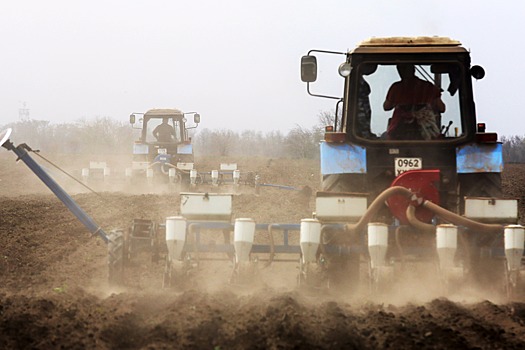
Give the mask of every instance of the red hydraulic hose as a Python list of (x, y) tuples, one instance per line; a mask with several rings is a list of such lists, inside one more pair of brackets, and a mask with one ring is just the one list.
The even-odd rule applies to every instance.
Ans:
[(374, 200), (365, 213), (357, 223), (345, 225), (345, 231), (352, 233), (357, 232), (363, 229), (368, 223), (375, 214), (385, 205), (385, 201), (391, 196), (396, 195), (401, 195), (406, 197), (411, 200), (415, 200), (418, 198), (410, 190), (404, 187), (400, 186), (396, 186), (388, 188), (384, 191)]
[(504, 231), (504, 226), (499, 224), (487, 224), (478, 222), (459, 215), (445, 209), (429, 201), (424, 201), (422, 205), (433, 212), (438, 216), (458, 226), (463, 226), (476, 231), (487, 233), (500, 233)]

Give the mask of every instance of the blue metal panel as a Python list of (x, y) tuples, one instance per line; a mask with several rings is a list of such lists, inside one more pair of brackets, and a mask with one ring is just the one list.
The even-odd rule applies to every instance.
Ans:
[(178, 145), (177, 146), (177, 153), (180, 154), (192, 154), (193, 152), (192, 144), (180, 144)]
[(494, 144), (471, 144), (460, 146), (456, 150), (457, 173), (502, 172), (503, 168), (502, 143), (496, 143)]
[(354, 173), (363, 174), (367, 172), (366, 159), (366, 149), (363, 147), (355, 145), (343, 143), (339, 143), (335, 144), (331, 143), (321, 142), (320, 150), (321, 164), (321, 175), (337, 174)]
[(148, 145), (144, 144), (134, 144), (133, 147), (133, 154), (148, 154), (149, 150)]

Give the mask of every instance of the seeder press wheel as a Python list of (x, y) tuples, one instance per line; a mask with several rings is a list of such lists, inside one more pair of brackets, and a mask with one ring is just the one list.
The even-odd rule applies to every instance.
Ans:
[(190, 278), (192, 263), (190, 257), (188, 256), (181, 261), (174, 261), (170, 260), (169, 256), (166, 256), (165, 268), (163, 276), (163, 288), (182, 287), (186, 285), (190, 282)]
[(505, 285), (506, 289), (507, 297), (510, 300), (514, 300), (520, 293), (519, 294), (520, 280), (520, 276), (519, 271), (508, 271), (507, 269), (505, 277)]
[(319, 289), (328, 288), (328, 280), (326, 272), (326, 261), (323, 255), (315, 262), (304, 262), (301, 256), (299, 263), (299, 273), (297, 277), (297, 284), (299, 288), (314, 289)]

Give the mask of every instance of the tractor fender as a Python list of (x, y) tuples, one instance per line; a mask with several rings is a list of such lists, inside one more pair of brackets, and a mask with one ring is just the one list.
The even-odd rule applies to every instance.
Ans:
[(496, 143), (482, 144), (476, 143), (463, 145), (456, 148), (456, 154), (457, 172), (460, 174), (475, 173), (501, 173), (503, 169), (503, 164), (502, 143)]

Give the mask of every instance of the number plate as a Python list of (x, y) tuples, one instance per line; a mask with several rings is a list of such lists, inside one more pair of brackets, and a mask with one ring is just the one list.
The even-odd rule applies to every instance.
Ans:
[(417, 170), (422, 169), (422, 158), (395, 158), (395, 172), (396, 176), (397, 176), (409, 170)]
[(158, 154), (167, 154), (167, 149), (165, 148), (159, 148), (158, 150)]

